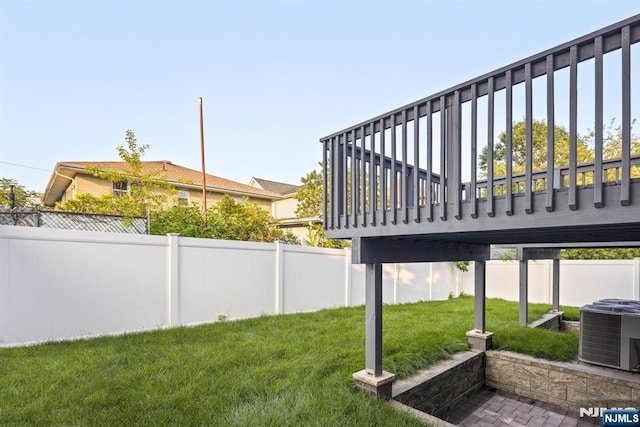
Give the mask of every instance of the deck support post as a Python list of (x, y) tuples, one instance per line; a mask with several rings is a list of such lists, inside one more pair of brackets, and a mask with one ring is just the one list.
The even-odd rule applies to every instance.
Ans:
[(519, 323), (522, 325), (528, 325), (528, 260), (522, 258), (519, 262)]
[(492, 341), (493, 333), (486, 331), (486, 297), (485, 293), (486, 287), (486, 260), (476, 260), (474, 263), (474, 270), (475, 274), (474, 279), (474, 329), (466, 333), (469, 344), (472, 349), (484, 351), (492, 348)]
[(517, 247), (517, 257), (519, 261), (519, 323), (523, 325), (528, 324), (528, 260), (553, 260), (552, 283), (552, 307), (553, 311), (559, 311), (559, 264), (561, 249), (556, 247), (522, 247)]
[(382, 370), (382, 263), (372, 263), (365, 266), (365, 300), (366, 304), (365, 311), (365, 370), (352, 374), (357, 386), (367, 392), (381, 398), (391, 398), (392, 383), (395, 378), (394, 374)]
[(560, 301), (559, 303), (560, 295), (560, 290), (559, 292), (560, 284), (560, 259), (556, 258), (557, 259), (553, 259), (552, 276), (552, 309), (555, 311), (560, 311)]

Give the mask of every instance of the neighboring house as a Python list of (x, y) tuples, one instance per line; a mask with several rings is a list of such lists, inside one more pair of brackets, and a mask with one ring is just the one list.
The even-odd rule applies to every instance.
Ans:
[[(87, 170), (88, 166), (95, 167), (103, 170), (123, 172), (128, 171), (128, 163), (120, 161), (110, 162), (60, 162), (56, 164), (54, 171), (47, 185), (43, 198), (43, 205), (52, 207), (57, 203), (63, 204), (68, 200), (74, 199), (77, 195), (87, 193), (98, 197), (108, 194), (116, 194), (128, 191), (128, 182), (113, 183), (107, 180), (95, 176)], [(146, 174), (158, 172), (160, 176), (166, 179), (177, 191), (177, 204), (194, 204), (202, 206), (202, 172), (174, 164), (169, 161), (143, 161), (142, 173)], [(282, 195), (259, 187), (244, 184), (212, 175), (206, 174), (206, 191), (207, 205), (211, 206), (226, 194), (241, 202), (245, 198), (271, 213), (273, 203), (285, 198)]]
[(307, 226), (311, 223), (318, 223), (322, 221), (319, 217), (309, 218), (298, 218), (295, 212), (298, 204), (296, 197), (296, 192), (304, 186), (283, 183), (254, 177), (250, 181), (249, 185), (255, 188), (259, 188), (279, 195), (281, 199), (272, 201), (271, 215), (280, 221), (283, 229), (292, 233), (302, 241), (308, 234)]

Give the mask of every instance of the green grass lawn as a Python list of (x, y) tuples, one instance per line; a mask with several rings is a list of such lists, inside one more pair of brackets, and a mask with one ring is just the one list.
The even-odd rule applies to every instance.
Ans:
[[(281, 425), (421, 425), (408, 415), (396, 411), (385, 403), (356, 390), (350, 374), (364, 368), (364, 306), (292, 315), (273, 316), (194, 327), (62, 343), (51, 343), (26, 348), (0, 349), (0, 425), (181, 425), (222, 425), (226, 426)], [(456, 352), (468, 349), (465, 334), (473, 326), (473, 297), (462, 297), (453, 300), (384, 307), (384, 369), (405, 377)], [(531, 329), (518, 325), (518, 304), (490, 298), (487, 302), (487, 328), (494, 333), (495, 347), (558, 360), (571, 360), (577, 356), (578, 335)], [(537, 317), (549, 309), (549, 305), (529, 304), (530, 316)]]

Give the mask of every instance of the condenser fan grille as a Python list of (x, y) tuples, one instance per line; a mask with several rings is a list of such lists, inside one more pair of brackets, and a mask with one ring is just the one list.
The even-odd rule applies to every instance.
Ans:
[(581, 359), (585, 361), (611, 366), (619, 366), (620, 362), (620, 325), (621, 319), (619, 315), (615, 315), (599, 312), (581, 311)]

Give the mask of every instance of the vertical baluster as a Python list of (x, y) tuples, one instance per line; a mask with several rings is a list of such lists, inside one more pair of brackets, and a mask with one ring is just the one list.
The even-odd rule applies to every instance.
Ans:
[(505, 156), (505, 195), (505, 206), (507, 215), (513, 215), (512, 181), (513, 147), (513, 99), (512, 76), (512, 71), (508, 70), (505, 75), (506, 95), (506, 109), (505, 113), (506, 118), (505, 129), (506, 133)]
[(418, 223), (420, 222), (420, 178), (419, 151), (419, 108), (417, 104), (414, 108), (414, 135), (413, 139), (414, 145), (414, 151), (413, 194), (414, 215), (413, 217), (414, 221)]
[(447, 128), (446, 113), (446, 98), (444, 95), (440, 97), (440, 219), (446, 222), (447, 216), (447, 192), (448, 182), (447, 159), (447, 137), (446, 132)]
[(349, 152), (348, 147), (348, 133), (346, 132), (342, 134), (342, 155), (343, 157), (341, 170), (342, 174), (341, 184), (342, 190), (342, 206), (341, 211), (344, 216), (343, 223), (345, 228), (349, 228), (349, 215), (348, 211), (349, 197), (348, 186), (349, 188), (348, 161), (348, 156)]
[(622, 118), (621, 122), (622, 130), (621, 187), (621, 206), (627, 206), (631, 204), (630, 195), (630, 153), (631, 149), (630, 145), (631, 135), (631, 93), (630, 89), (631, 81), (630, 48), (630, 26), (625, 26), (622, 30), (622, 79)]
[(603, 197), (602, 178), (603, 166), (602, 162), (603, 146), (603, 40), (602, 36), (597, 36), (594, 41), (595, 79), (595, 126), (594, 135), (595, 133), (594, 149), (595, 153), (593, 182), (594, 194), (594, 206), (597, 208), (603, 207)]
[(476, 218), (478, 217), (477, 206), (477, 86), (474, 82), (471, 87), (471, 166), (471, 180), (470, 187), (471, 217)]
[(354, 228), (358, 226), (358, 203), (359, 197), (357, 175), (357, 159), (356, 132), (356, 128), (351, 131), (352, 136), (351, 153), (352, 153), (351, 164), (351, 175), (350, 179), (351, 183), (351, 213), (352, 225)]
[(361, 223), (363, 227), (367, 227), (367, 184), (366, 180), (367, 176), (367, 164), (366, 160), (367, 158), (365, 138), (366, 128), (363, 124), (361, 127), (361, 134), (360, 177), (360, 193), (361, 219)]
[(569, 141), (569, 185), (568, 202), (570, 210), (575, 210), (578, 208), (577, 195), (577, 132), (577, 110), (578, 106), (577, 101), (577, 46), (573, 45), (570, 49), (570, 86), (569, 90), (570, 94)]
[(380, 121), (380, 169), (381, 179), (380, 188), (381, 198), (380, 202), (381, 216), (381, 225), (386, 225), (386, 213), (388, 196), (387, 195), (387, 188), (386, 157), (386, 149), (385, 142), (386, 144), (385, 131), (385, 120), (383, 117)]
[(448, 175), (452, 177), (450, 189), (452, 197), (454, 218), (458, 219), (462, 219), (461, 207), (462, 203), (461, 196), (462, 185), (461, 180), (461, 171), (462, 167), (461, 156), (461, 119), (460, 90), (454, 91), (453, 104), (451, 108), (449, 120), (451, 132), (449, 133), (451, 152), (450, 150), (451, 162), (451, 168)]
[(332, 187), (330, 198), (329, 200), (332, 220), (331, 221), (331, 227), (334, 228), (340, 229), (340, 214), (339, 203), (341, 190), (339, 176), (340, 170), (339, 166), (340, 164), (339, 137), (335, 137), (331, 138), (330, 173), (330, 181), (329, 185)]
[(426, 199), (427, 221), (432, 222), (433, 220), (433, 184), (434, 186), (433, 177), (433, 156), (432, 149), (433, 145), (432, 136), (432, 110), (431, 101), (427, 101), (426, 109), (427, 113), (426, 117), (427, 121), (426, 125), (427, 139), (426, 153), (427, 155), (427, 166)]
[(494, 99), (494, 78), (489, 76), (488, 83), (488, 101), (487, 99), (488, 106), (487, 115), (488, 119), (487, 146), (487, 196), (487, 213), (489, 217), (495, 216), (494, 201), (494, 150), (494, 116), (495, 112)]
[(391, 203), (391, 223), (395, 225), (397, 222), (397, 184), (398, 186), (397, 177), (397, 170), (396, 159), (397, 155), (396, 151), (397, 145), (396, 131), (395, 114), (392, 114), (391, 119), (391, 145), (392, 143), (391, 152), (391, 197), (390, 195)]
[(525, 199), (525, 212), (529, 214), (533, 213), (533, 197), (532, 193), (535, 189), (532, 185), (533, 153), (533, 125), (532, 121), (533, 113), (532, 100), (533, 96), (532, 91), (532, 78), (531, 63), (527, 63), (525, 66), (525, 104), (526, 137), (525, 146), (526, 150), (525, 171), (525, 181), (524, 185)]
[(370, 123), (370, 136), (369, 177), (369, 208), (371, 219), (371, 225), (376, 226), (377, 191), (377, 184), (378, 182), (376, 168), (375, 134), (375, 122)]
[(338, 218), (339, 214), (337, 202), (340, 192), (338, 174), (339, 170), (337, 166), (339, 162), (338, 158), (338, 148), (337, 150), (338, 139), (335, 137), (330, 140), (331, 150), (329, 158), (329, 174), (327, 178), (329, 180), (328, 184), (331, 188), (328, 199), (331, 218), (331, 229), (340, 228), (339, 220)]
[(327, 153), (329, 149), (330, 145), (327, 140), (323, 140), (323, 193), (323, 225), (325, 230), (332, 226), (329, 222), (333, 220), (333, 216), (328, 211), (329, 190), (328, 183), (328, 179), (327, 175), (330, 170), (329, 167), (328, 158), (330, 158)]
[(408, 167), (407, 163), (408, 159), (407, 146), (407, 110), (402, 111), (401, 141), (402, 151), (402, 166), (401, 189), (400, 195), (401, 199), (402, 220), (404, 224), (408, 223), (408, 184), (407, 180), (408, 176)]
[(554, 58), (553, 54), (549, 54), (546, 58), (547, 90), (547, 165), (546, 182), (545, 209), (549, 212), (554, 211), (554, 193), (555, 185), (554, 181), (555, 177), (554, 171), (555, 165), (555, 135), (554, 131), (555, 127), (554, 78)]

